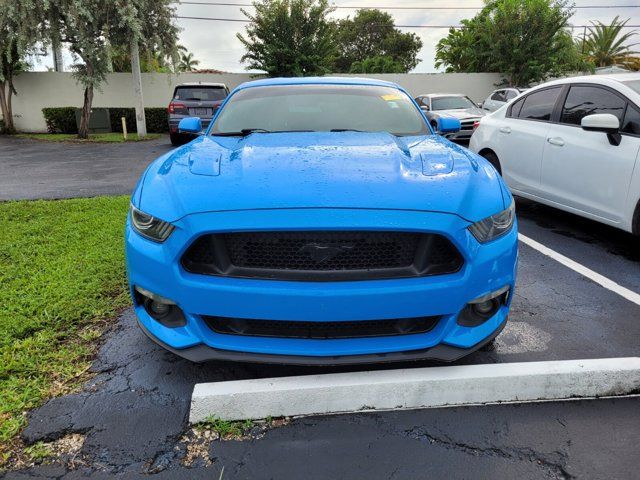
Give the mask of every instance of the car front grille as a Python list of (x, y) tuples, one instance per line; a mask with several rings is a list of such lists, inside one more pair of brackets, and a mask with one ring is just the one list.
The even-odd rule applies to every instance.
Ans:
[(335, 339), (392, 336), (426, 333), (432, 330), (437, 324), (441, 317), (437, 316), (380, 320), (352, 321), (315, 321), (289, 321), (233, 318), (209, 316), (201, 316), (208, 327), (216, 333), (231, 335), (307, 339)]
[(358, 280), (415, 277), (457, 272), (463, 264), (462, 256), (447, 238), (437, 234), (390, 231), (279, 231), (275, 232), (245, 232), (202, 235), (191, 245), (182, 258), (182, 265), (188, 272), (221, 276), (283, 280), (318, 281)]
[(474, 122), (479, 119), (473, 119), (469, 120), (462, 120), (461, 123), (461, 131), (473, 131), (473, 128)]

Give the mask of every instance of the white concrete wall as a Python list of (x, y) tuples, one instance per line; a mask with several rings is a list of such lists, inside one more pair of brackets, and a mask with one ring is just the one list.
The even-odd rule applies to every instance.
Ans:
[[(32, 132), (46, 131), (46, 125), (41, 110), (45, 107), (62, 107), (69, 106), (82, 107), (83, 89), (74, 79), (70, 73), (42, 72), (28, 72), (17, 76), (15, 84), (18, 95), (13, 98), (13, 109), (15, 125), (19, 131)], [(397, 74), (365, 75), (369, 77), (378, 78), (398, 83), (414, 95), (437, 92), (464, 93), (476, 101), (483, 101), (489, 92), (493, 90), (501, 77), (497, 74), (474, 73), (476, 74)], [(231, 89), (242, 83), (254, 79), (250, 74), (196, 74), (186, 73), (178, 75), (151, 73), (142, 74), (143, 80), (144, 99), (146, 107), (167, 107), (175, 84), (195, 81), (218, 82), (227, 84)], [(130, 73), (115, 73), (107, 75), (107, 80), (95, 94), (93, 107), (134, 107), (132, 80)]]

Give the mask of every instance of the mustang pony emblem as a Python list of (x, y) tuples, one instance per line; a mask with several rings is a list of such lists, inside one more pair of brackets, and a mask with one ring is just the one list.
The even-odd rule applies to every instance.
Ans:
[(332, 244), (310, 243), (302, 246), (299, 250), (299, 252), (304, 253), (317, 263), (322, 263), (332, 259), (341, 253), (352, 250), (354, 245), (346, 244)]

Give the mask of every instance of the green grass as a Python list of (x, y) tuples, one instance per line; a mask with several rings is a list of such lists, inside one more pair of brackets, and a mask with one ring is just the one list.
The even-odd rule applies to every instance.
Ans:
[[(24, 133), (16, 134), (15, 137), (27, 138), (44, 141), (61, 142), (95, 143), (124, 143), (125, 141), (122, 133), (114, 132), (115, 133), (94, 134), (90, 134), (88, 139), (80, 139), (74, 134), (61, 134), (39, 133)], [(127, 142), (132, 142), (150, 140), (160, 138), (163, 134), (147, 134), (147, 136), (143, 138), (139, 138), (136, 132), (128, 135)]]
[(210, 430), (216, 432), (222, 438), (242, 437), (255, 425), (251, 420), (237, 421), (228, 421), (220, 419), (214, 416), (209, 416), (203, 421), (193, 426), (198, 430)]
[(78, 387), (86, 377), (86, 373), (105, 323), (114, 319), (119, 311), (129, 303), (124, 270), (123, 231), (129, 200), (127, 196), (53, 201), (24, 201), (0, 203), (0, 466), (10, 458), (12, 446), (17, 442), (16, 436), (24, 425), (26, 411), (39, 405), (49, 397), (66, 393)]

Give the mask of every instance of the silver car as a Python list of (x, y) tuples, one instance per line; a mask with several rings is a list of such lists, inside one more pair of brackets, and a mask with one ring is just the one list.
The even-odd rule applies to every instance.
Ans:
[(439, 126), (438, 120), (443, 117), (457, 118), (461, 122), (461, 130), (457, 132), (444, 134), (445, 137), (454, 141), (468, 141), (473, 133), (475, 123), (487, 113), (477, 106), (471, 99), (464, 95), (460, 94), (425, 94), (414, 98), (424, 112), (435, 131), (438, 132)]
[(487, 111), (491, 112), (495, 111), (504, 105), (517, 97), (521, 93), (525, 91), (525, 89), (513, 88), (501, 88), (493, 91), (489, 96), (482, 104), (482, 108)]

